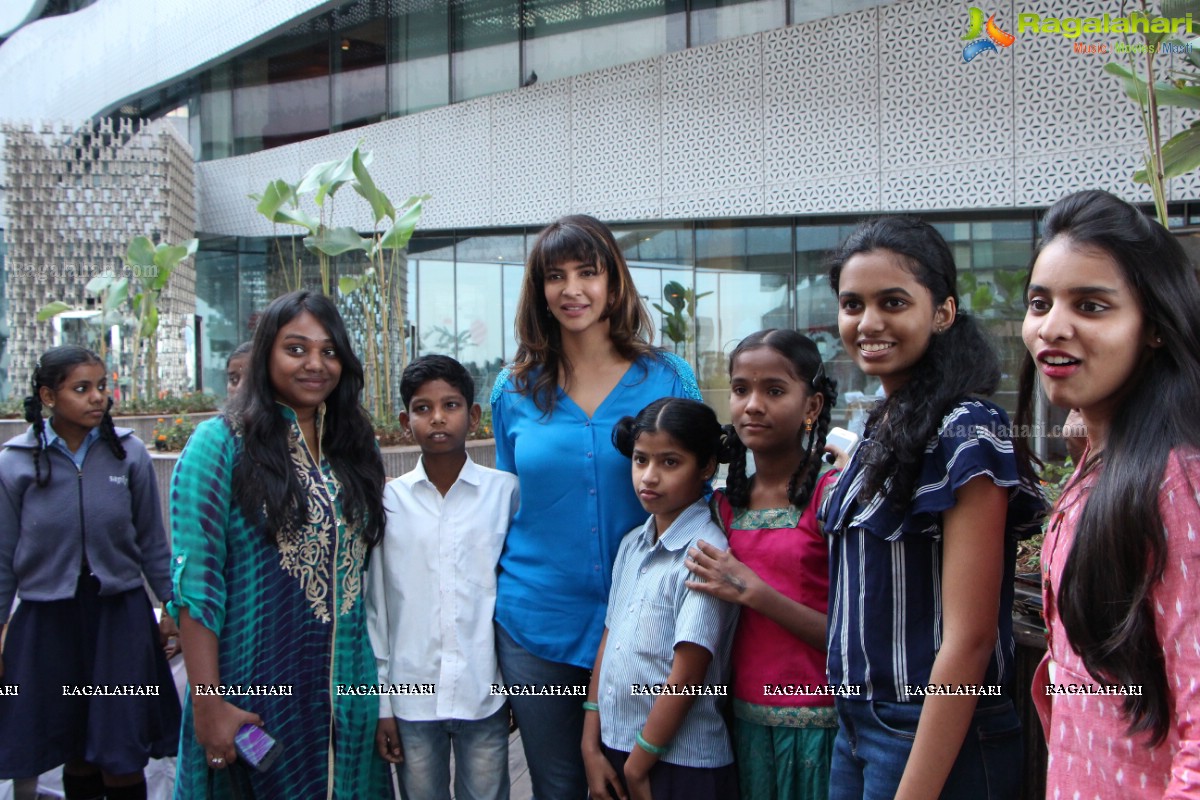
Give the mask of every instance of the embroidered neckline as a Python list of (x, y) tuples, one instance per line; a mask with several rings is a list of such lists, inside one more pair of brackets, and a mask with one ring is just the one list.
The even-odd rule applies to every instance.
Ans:
[(734, 509), (731, 527), (740, 530), (775, 529), (795, 528), (798, 524), (802, 514), (800, 509), (790, 505), (782, 508), (760, 509)]

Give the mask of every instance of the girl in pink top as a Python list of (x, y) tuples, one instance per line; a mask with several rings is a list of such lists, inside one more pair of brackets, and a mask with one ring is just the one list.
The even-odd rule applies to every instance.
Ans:
[(1163, 228), (1126, 203), (1100, 190), (1066, 196), (1049, 210), (1043, 222), (1042, 241), (1031, 272), (1023, 337), (1031, 356), (1023, 372), (1019, 423), (1030, 423), (1034, 373), (1053, 404), (1078, 410), (1087, 431), (1087, 450), (1052, 514), (1042, 553), (1048, 652), (1036, 675), (1033, 690), (1049, 748), (1047, 798), (1199, 798), (1200, 792), (1200, 605), (1193, 587), (1200, 571), (1200, 429), (1194, 412), (1200, 392), (1200, 284), (1180, 245)]
[[(828, 591), (828, 548), (814, 515), (822, 493), (834, 473), (818, 478), (837, 385), (825, 373), (818, 349), (810, 339), (792, 330), (770, 329), (750, 335), (734, 349), (730, 361), (732, 426), (726, 431), (731, 463), (727, 487), (714, 495), (715, 506), (729, 535), (730, 551), (722, 551), (702, 541), (690, 551), (689, 569), (707, 582), (690, 581), (687, 586), (743, 606), (733, 645), (734, 740), (742, 800), (805, 800), (826, 797), (837, 718), (826, 682), (825, 644)], [(754, 454), (755, 473), (746, 477), (746, 451)]]

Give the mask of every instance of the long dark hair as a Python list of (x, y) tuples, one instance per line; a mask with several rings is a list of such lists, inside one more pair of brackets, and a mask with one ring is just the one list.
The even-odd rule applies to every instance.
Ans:
[[(1200, 283), (1181, 246), (1167, 231), (1129, 204), (1103, 191), (1084, 191), (1064, 197), (1049, 209), (1042, 222), (1041, 241), (1033, 262), (1049, 243), (1063, 236), (1073, 249), (1103, 253), (1112, 259), (1137, 299), (1148, 329), (1161, 336), (1161, 346), (1150, 348), (1125, 383), (1126, 389), (1113, 411), (1103, 452), (1088, 459), (1073, 480), (1098, 472), (1094, 486), (1089, 490), (1058, 589), (1057, 606), (1069, 641), (1091, 675), (1099, 681), (1144, 687), (1141, 695), (1122, 698), (1130, 734), (1148, 731), (1153, 746), (1165, 740), (1171, 724), (1170, 692), (1162, 652), (1170, 643), (1157, 641), (1151, 593), (1164, 574), (1166, 543), (1159, 507), (1159, 488), (1170, 451), (1179, 447), (1200, 448), (1200, 428), (1194, 418), (1195, 399), (1200, 396)], [(1032, 355), (1027, 355), (1022, 368), (1017, 423), (1031, 431), (1036, 370)]]
[[(808, 386), (809, 390), (823, 396), (822, 408), (805, 442), (802, 438), (796, 442), (802, 456), (787, 486), (788, 499), (792, 506), (802, 509), (808, 504), (820, 473), (822, 455), (831, 420), (831, 413), (837, 398), (837, 383), (827, 375), (817, 346), (809, 337), (789, 329), (768, 329), (751, 334), (741, 341), (729, 357), (729, 371), (732, 378), (735, 359), (744, 352), (763, 347), (770, 348), (786, 359), (795, 371), (797, 378)], [(732, 505), (741, 509), (749, 506), (752, 480), (746, 475), (747, 449), (731, 424), (724, 427), (725, 448), (730, 462), (725, 493)]]
[[(928, 348), (914, 366), (909, 379), (870, 412), (866, 424), (872, 435), (859, 456), (864, 466), (864, 480), (860, 498), (864, 500), (877, 496), (891, 477), (890, 501), (902, 504), (909, 502), (928, 440), (936, 434), (941, 420), (956, 403), (967, 397), (993, 394), (1001, 376), (998, 357), (973, 318), (959, 310), (950, 326), (940, 334), (932, 336)], [(832, 257), (829, 266), (830, 283), (835, 295), (839, 290), (841, 271), (852, 256), (878, 251), (890, 251), (931, 295), (935, 308), (953, 297), (957, 308), (957, 270), (950, 248), (935, 227), (915, 218), (891, 216), (868, 221), (853, 231)], [(1018, 458), (1018, 467), (1025, 477), (1032, 479), (1032, 468), (1026, 459)]]
[(342, 368), (340, 380), (326, 402), (321, 448), (341, 484), (347, 521), (360, 527), (363, 538), (370, 546), (380, 542), (383, 532), (382, 491), (385, 475), (370, 418), (359, 402), (364, 383), (363, 368), (352, 347), (343, 320), (332, 300), (323, 295), (301, 290), (278, 297), (264, 310), (253, 337), (251, 358), (242, 385), (224, 413), (233, 428), (242, 430), (244, 449), (233, 469), (233, 494), (246, 519), (263, 524), (268, 540), (276, 545), (279, 533), (307, 522), (307, 501), (289, 455), (289, 422), (279, 410), (270, 378), (270, 363), (279, 329), (301, 314), (308, 311), (329, 333)]
[(703, 403), (690, 399), (671, 397), (664, 397), (652, 402), (634, 416), (622, 417), (613, 428), (612, 441), (617, 450), (627, 457), (631, 457), (638, 437), (644, 433), (662, 432), (668, 434), (687, 450), (695, 456), (702, 468), (711, 460), (721, 461), (722, 429), (714, 411)]
[[(73, 345), (67, 345), (52, 348), (44, 352), (36, 364), (31, 380), (32, 393), (24, 398), (24, 419), (32, 425), (36, 446), (33, 453), (36, 483), (40, 487), (47, 486), (52, 474), (52, 463), (45, 453), (48, 443), (40, 393), (40, 388), (45, 387), (54, 393), (60, 388), (72, 369), (81, 364), (93, 364), (105, 367), (104, 363), (96, 353), (84, 347)], [(110, 395), (100, 426), (100, 435), (117, 459), (123, 460), (127, 457), (124, 447), (116, 433), (111, 413), (113, 401)], [(44, 461), (46, 468), (45, 475), (42, 474), (41, 466)]]
[(626, 260), (610, 229), (600, 221), (585, 215), (563, 216), (541, 231), (530, 250), (517, 309), (515, 326), (519, 345), (511, 368), (513, 384), (517, 391), (531, 396), (539, 409), (548, 414), (553, 411), (560, 374), (570, 378), (572, 367), (563, 356), (560, 327), (546, 305), (544, 285), (547, 272), (571, 260), (589, 264), (606, 274), (610, 301), (602, 318), (609, 320), (611, 341), (619, 354), (630, 361), (651, 351), (652, 323), (644, 301), (636, 290)]

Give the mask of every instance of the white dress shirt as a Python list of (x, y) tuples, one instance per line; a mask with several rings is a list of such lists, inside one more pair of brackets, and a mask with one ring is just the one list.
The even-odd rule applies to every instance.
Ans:
[[(511, 519), (519, 504), (517, 476), (477, 465), (468, 457), (457, 479), (444, 497), (428, 479), (422, 458), (411, 472), (389, 482), (384, 489), (386, 528), (383, 543), (372, 551), (369, 572), (368, 626), (381, 684), (380, 717), (394, 716), (409, 721), (478, 720), (497, 712), (506, 698), (490, 694), (492, 685), (501, 683), (495, 648), (493, 622), (498, 562)], [(420, 693), (418, 685), (434, 684), (434, 693)]]

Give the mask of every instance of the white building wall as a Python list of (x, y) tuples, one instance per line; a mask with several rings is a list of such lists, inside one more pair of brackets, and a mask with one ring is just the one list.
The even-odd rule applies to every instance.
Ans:
[[(439, 228), (539, 224), (575, 210), (620, 220), (1004, 208), (1045, 205), (1074, 189), (1100, 187), (1137, 201), (1149, 201), (1149, 191), (1129, 180), (1146, 147), (1136, 108), (1102, 67), (1116, 57), (1073, 54), (1072, 41), (1057, 35), (1020, 35), (1012, 47), (962, 62), (965, 6), (946, 0), (911, 0), (836, 16), (529, 87), (280, 148), (197, 165), (199, 230), (208, 234), (269, 235), (272, 227), (256, 215), (247, 196), (278, 176), (296, 181), (314, 162), (342, 157), (359, 139), (376, 154), (372, 174), (395, 200), (416, 193), (433, 194), (422, 227)], [(46, 81), (7, 81), (0, 97), (0, 119), (84, 118), (140, 91), (187, 75), (298, 20), (337, 5), (317, 0), (207, 0), (203, 3), (101, 0), (87, 10), (26, 25), (0, 48), (0, 75), (43, 75)], [(1016, 11), (1066, 15), (1066, 4), (1051, 0), (1001, 1), (987, 8), (1006, 29), (1016, 33)], [(1172, 183), (1172, 199), (1200, 199), (1200, 179), (1194, 175)], [(340, 224), (363, 225), (359, 200), (351, 197), (338, 205)], [(1105, 0), (1069, 3), (1073, 17), (1113, 12)], [(1185, 124), (1179, 112), (1168, 108), (1162, 118), (1168, 133)]]
[[(434, 195), (421, 224), (426, 228), (481, 227), (544, 223), (563, 213), (587, 212), (609, 220), (626, 220), (1005, 208), (1047, 205), (1071, 190), (1101, 187), (1134, 201), (1150, 201), (1149, 190), (1130, 181), (1146, 147), (1137, 110), (1102, 66), (1113, 57), (1074, 54), (1071, 40), (1055, 35), (1024, 35), (1011, 47), (963, 62), (965, 14), (960, 3), (915, 0), (819, 20), (522, 89), (281, 148), (199, 165), (200, 230), (210, 234), (269, 235), (272, 227), (257, 218), (246, 196), (279, 176), (295, 182), (313, 163), (341, 157), (359, 140), (375, 154), (373, 177), (395, 199), (422, 192)], [(1172, 199), (1200, 199), (1200, 180), (1195, 175), (1173, 182)], [(362, 209), (356, 198), (342, 203), (336, 223), (362, 225)], [(1006, 0), (989, 8), (1015, 32), (1014, 2)], [(1111, 10), (1102, 1), (1078, 3), (1074, 15), (1099, 15)], [(1062, 15), (1061, 3), (1025, 3), (1019, 10)], [(1166, 130), (1178, 130), (1184, 122), (1174, 110), (1165, 110)]]

